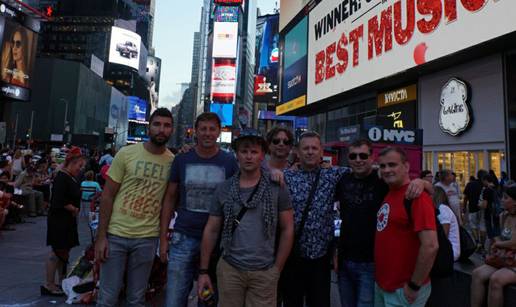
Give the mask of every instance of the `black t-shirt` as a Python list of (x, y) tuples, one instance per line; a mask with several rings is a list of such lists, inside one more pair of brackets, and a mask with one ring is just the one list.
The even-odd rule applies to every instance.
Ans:
[(486, 187), (485, 187), (482, 192), (482, 199), (486, 201), (487, 202), (487, 206), (485, 210), (485, 212), (486, 216), (490, 215), (493, 211), (493, 204), (495, 199), (496, 193), (492, 188)]
[(359, 179), (350, 174), (344, 175), (337, 184), (336, 196), (340, 204), (340, 209), (342, 222), (341, 226), (339, 246), (339, 255), (345, 260), (360, 262), (374, 262), (374, 240), (376, 231), (377, 213), (388, 191), (388, 186), (378, 175), (374, 170), (370, 175), (363, 179)]
[(483, 188), (482, 184), (479, 180), (475, 180), (473, 181), (469, 181), (464, 190), (464, 195), (467, 197), (468, 201), (468, 208), (470, 213), (474, 213), (479, 211), (478, 203), (479, 203), (480, 196), (482, 192), (482, 188)]

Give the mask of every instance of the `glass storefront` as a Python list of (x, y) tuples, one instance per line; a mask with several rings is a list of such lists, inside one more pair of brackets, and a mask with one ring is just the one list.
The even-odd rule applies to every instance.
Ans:
[[(434, 174), (440, 170), (449, 169), (456, 173), (457, 177), (457, 181), (462, 191), (469, 180), (470, 176), (476, 176), (477, 171), (481, 169), (489, 170), (493, 170), (499, 179), (503, 170), (502, 165), (504, 162), (504, 151), (456, 151), (454, 152), (424, 152), (424, 159), (423, 164), (426, 169), (431, 170)], [(486, 162), (485, 158), (488, 158)]]

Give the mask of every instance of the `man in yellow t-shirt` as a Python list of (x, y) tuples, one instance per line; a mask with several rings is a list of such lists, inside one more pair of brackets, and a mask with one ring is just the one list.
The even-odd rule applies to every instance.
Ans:
[(95, 248), (95, 258), (101, 261), (99, 295), (97, 306), (117, 306), (119, 293), (123, 283), (124, 274), (127, 270), (127, 284), (126, 295), (127, 305), (134, 306), (144, 306), (145, 291), (156, 252), (158, 243), (161, 202), (166, 188), (174, 155), (165, 147), (173, 131), (172, 125), (173, 121), (171, 112), (165, 108), (159, 108), (151, 114), (148, 132), (150, 140), (144, 143), (127, 146), (121, 149), (115, 157), (109, 170), (100, 206), (99, 226)]

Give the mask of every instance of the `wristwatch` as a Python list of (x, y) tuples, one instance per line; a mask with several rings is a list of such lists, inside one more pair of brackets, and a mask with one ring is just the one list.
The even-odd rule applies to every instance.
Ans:
[(209, 273), (208, 269), (199, 269), (198, 272), (199, 275), (205, 275), (209, 274)]
[(413, 290), (414, 291), (419, 291), (421, 287), (422, 286), (420, 286), (415, 283), (411, 281), (410, 280), (407, 284), (409, 288)]

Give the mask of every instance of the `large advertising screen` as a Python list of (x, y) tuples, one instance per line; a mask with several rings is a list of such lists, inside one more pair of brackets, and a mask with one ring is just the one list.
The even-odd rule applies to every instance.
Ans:
[(128, 66), (138, 70), (140, 62), (140, 57), (141, 37), (137, 34), (131, 31), (122, 28), (116, 27), (112, 27), (111, 36), (109, 55), (109, 62), (112, 63)]
[(362, 6), (353, 6), (349, 3), (338, 0), (321, 1), (309, 14), (308, 103), (313, 103), (363, 85), (404, 71), (512, 32), (516, 31), (515, 13), (516, 9), (516, 1), (498, 1), (476, 0), (450, 1), (432, 0), (422, 1), (406, 0), (362, 1)]
[(149, 85), (149, 99), (151, 106), (151, 113), (157, 108), (159, 99), (160, 76), (161, 68), (161, 59), (153, 56), (147, 56), (147, 68), (146, 79)]
[(129, 122), (128, 125), (128, 129), (127, 142), (130, 143), (147, 141), (148, 140), (147, 131), (147, 125), (145, 124), (133, 122)]
[(234, 101), (236, 89), (236, 61), (233, 59), (214, 59), (213, 61), (211, 87), (211, 100), (215, 102), (222, 102), (231, 103)]
[(218, 22), (238, 22), (239, 8), (238, 6), (217, 6), (215, 9), (215, 21)]
[(216, 113), (217, 114), (221, 121), (222, 127), (231, 126), (232, 126), (233, 120), (233, 115), (234, 105), (232, 104), (228, 104), (212, 103), (210, 106), (210, 112)]
[(285, 35), (284, 42), (284, 49), (282, 57), (283, 73), (281, 84), (281, 103), (283, 104), (278, 106), (276, 112), (279, 115), (305, 105), (306, 99), (307, 69), (307, 49), (308, 51), (307, 32), (308, 18), (305, 17), (293, 28)]
[(231, 5), (229, 4), (239, 5), (243, 3), (243, 0), (214, 0), (215, 5), (216, 4), (218, 4)]
[(144, 122), (146, 121), (147, 106), (147, 102), (144, 100), (138, 97), (133, 96), (129, 96), (128, 99), (129, 105), (127, 118), (130, 120)]
[(280, 11), (279, 30), (281, 31), (311, 0), (280, 0)]
[(238, 33), (238, 23), (234, 22), (214, 22), (213, 47), (212, 54), (213, 58), (236, 58), (237, 53)]
[(33, 70), (37, 46), (37, 34), (34, 32), (11, 20), (0, 16), (0, 26), (3, 31), (1, 66), (1, 91), (3, 95), (12, 98), (22, 100), (30, 100), (30, 89), (32, 84)]
[(257, 43), (258, 45), (257, 57), (258, 57), (256, 64), (257, 69), (255, 78), (254, 95), (254, 101), (276, 104), (278, 100), (279, 91), (278, 86), (279, 51), (279, 38), (278, 27), (279, 15), (272, 15), (265, 18), (262, 34)]

